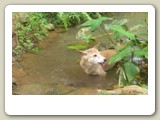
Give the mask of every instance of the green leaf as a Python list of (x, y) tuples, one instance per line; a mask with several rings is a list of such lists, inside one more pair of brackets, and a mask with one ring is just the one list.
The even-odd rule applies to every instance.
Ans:
[(118, 50), (121, 51), (127, 48), (128, 47), (130, 47), (134, 45), (134, 41), (129, 41), (131, 42), (128, 42), (124, 45), (125, 46)]
[(128, 26), (126, 25), (122, 25), (122, 28), (127, 31), (129, 30)]
[(127, 54), (128, 56), (128, 52), (129, 54), (132, 50), (132, 48), (128, 47), (126, 48), (114, 55), (110, 58), (108, 63), (111, 64), (118, 61), (122, 60)]
[(111, 20), (112, 20), (112, 18), (102, 17), (101, 17), (97, 19), (93, 19), (89, 20), (78, 27), (91, 27), (91, 31), (93, 32), (99, 27), (102, 22), (102, 21)]
[(86, 42), (90, 42), (92, 39), (92, 35), (89, 35), (84, 38)]
[[(131, 39), (135, 40), (136, 39), (135, 35), (123, 29), (121, 26), (117, 25), (108, 25), (109, 29), (120, 33)], [(105, 29), (106, 29), (106, 28), (105, 27)], [(108, 29), (108, 28), (107, 27), (107, 29)]]
[(89, 20), (79, 26), (80, 27), (89, 27), (93, 25), (95, 20), (94, 19), (90, 19), (92, 20)]
[(148, 85), (146, 84), (141, 84), (140, 86), (143, 88), (148, 89)]
[(134, 64), (130, 62), (126, 62), (124, 65), (124, 70), (128, 80), (130, 82), (135, 79), (136, 76), (139, 72), (140, 71), (138, 67)]
[(87, 49), (89, 47), (85, 45), (70, 45), (72, 46), (68, 46), (67, 49), (72, 49), (76, 50), (81, 49)]
[(16, 29), (17, 29), (21, 28), (22, 24), (21, 23), (17, 23), (16, 25)]
[(135, 50), (134, 53), (134, 55), (138, 57), (143, 57), (144, 55), (147, 59), (148, 57), (148, 51), (146, 50)]
[(93, 32), (99, 27), (102, 22), (102, 21), (99, 20), (95, 20), (93, 25), (91, 27), (91, 32)]
[(143, 48), (143, 50), (147, 50), (148, 52), (148, 46), (147, 46)]
[(116, 31), (115, 31), (113, 35), (114, 39), (118, 39), (121, 35), (121, 33), (120, 33)]
[(113, 18), (103, 17), (99, 17), (101, 18), (96, 19), (102, 21), (109, 20), (113, 20)]
[(65, 29), (67, 30), (68, 26), (68, 18), (67, 14), (64, 13), (64, 12), (60, 12), (59, 11), (58, 16), (62, 22)]

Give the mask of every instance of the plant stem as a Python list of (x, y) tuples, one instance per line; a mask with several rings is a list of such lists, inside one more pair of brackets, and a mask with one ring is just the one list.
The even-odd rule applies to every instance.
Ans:
[(115, 45), (115, 44), (111, 38), (108, 33), (103, 27), (104, 26), (100, 25), (101, 27), (107, 35), (110, 41)]

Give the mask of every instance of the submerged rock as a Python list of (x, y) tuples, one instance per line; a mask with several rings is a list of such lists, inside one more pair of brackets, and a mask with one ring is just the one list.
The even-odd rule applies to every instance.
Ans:
[(84, 88), (77, 88), (76, 90), (68, 94), (73, 95), (97, 95), (98, 94), (96, 89)]
[(31, 84), (27, 84), (19, 86), (13, 91), (13, 94), (24, 95), (65, 95), (75, 90), (75, 89), (76, 88), (67, 86), (55, 84), (47, 84), (37, 83), (33, 83)]
[(78, 88), (70, 86), (63, 85), (57, 84), (49, 84), (35, 83), (31, 83), (33, 84), (28, 84), (22, 85), (15, 87), (14, 86), (13, 92), (14, 96), (15, 94), (22, 95), (146, 95), (148, 94), (148, 90), (144, 88), (140, 87), (136, 85), (125, 86), (124, 88), (119, 88), (112, 90), (93, 89), (89, 88), (84, 88), (78, 87)]

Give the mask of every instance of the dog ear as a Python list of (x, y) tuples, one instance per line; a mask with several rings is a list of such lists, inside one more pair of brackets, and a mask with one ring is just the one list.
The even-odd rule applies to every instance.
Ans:
[(92, 48), (94, 48), (98, 49), (100, 45), (100, 42), (99, 42)]
[(87, 54), (86, 51), (78, 50), (77, 51), (85, 55)]

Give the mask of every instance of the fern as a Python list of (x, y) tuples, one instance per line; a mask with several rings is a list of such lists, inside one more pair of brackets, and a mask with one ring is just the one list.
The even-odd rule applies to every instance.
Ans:
[(100, 13), (98, 12), (96, 12), (96, 16), (99, 18), (102, 17)]
[(87, 20), (91, 20), (92, 19), (88, 13), (86, 12), (81, 12), (82, 17), (86, 19)]
[(66, 14), (67, 13), (61, 12), (59, 12), (58, 15), (59, 18), (62, 22), (65, 29), (67, 30), (68, 26), (68, 18)]

